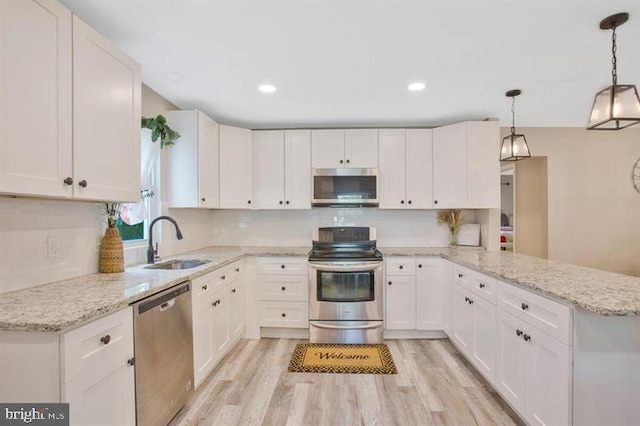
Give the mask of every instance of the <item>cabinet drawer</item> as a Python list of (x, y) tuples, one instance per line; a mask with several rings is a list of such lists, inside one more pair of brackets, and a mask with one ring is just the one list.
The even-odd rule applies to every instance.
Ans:
[(62, 367), (61, 381), (65, 383), (93, 368), (113, 355), (122, 352), (133, 355), (133, 316), (132, 309), (130, 307), (89, 323), (79, 328), (61, 335)]
[(475, 272), (471, 277), (470, 282), (471, 286), (471, 290), (476, 294), (491, 303), (495, 305), (497, 298), (497, 291), (498, 281), (492, 278), (482, 274)]
[(498, 288), (498, 306), (529, 324), (548, 334), (564, 344), (572, 346), (571, 333), (571, 308), (561, 304), (537, 295), (507, 283), (500, 282)]
[(243, 269), (243, 263), (242, 259), (233, 262), (230, 264), (225, 266), (224, 274), (225, 276), (226, 282), (232, 281), (238, 279), (242, 275)]
[(308, 301), (308, 277), (305, 275), (260, 275), (258, 280), (259, 296), (260, 300), (271, 301)]
[(264, 257), (258, 259), (258, 273), (261, 274), (295, 275), (308, 275), (308, 268), (307, 259), (304, 257)]
[(204, 298), (208, 298), (214, 289), (217, 279), (217, 275), (213, 272), (197, 278), (192, 280), (192, 301), (194, 305)]
[(472, 290), (472, 282), (475, 272), (469, 269), (459, 265), (453, 263), (452, 269), (452, 275), (451, 284), (454, 285), (458, 283), (468, 290)]
[(264, 301), (259, 303), (259, 322), (261, 327), (274, 327), (297, 328), (308, 328), (308, 302), (275, 302), (271, 301), (267, 302)]
[(386, 274), (395, 276), (402, 275), (415, 275), (415, 258), (408, 256), (406, 257), (393, 257), (387, 258), (386, 263)]

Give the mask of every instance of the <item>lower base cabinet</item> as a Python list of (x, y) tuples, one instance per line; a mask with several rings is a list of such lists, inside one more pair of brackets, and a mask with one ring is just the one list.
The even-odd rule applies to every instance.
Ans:
[(502, 309), (498, 309), (497, 321), (498, 335), (498, 366), (496, 384), (498, 390), (509, 403), (532, 425), (566, 425), (571, 423), (571, 348), (522, 321)]
[(237, 261), (192, 281), (194, 372), (194, 388), (198, 387), (238, 339), (243, 335), (245, 327), (245, 311), (243, 292), (243, 283), (241, 274), (242, 262)]

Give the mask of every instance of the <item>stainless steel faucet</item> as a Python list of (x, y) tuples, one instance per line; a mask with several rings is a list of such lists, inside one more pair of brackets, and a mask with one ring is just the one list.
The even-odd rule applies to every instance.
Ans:
[(179, 227), (178, 223), (173, 218), (169, 216), (163, 215), (164, 216), (159, 216), (152, 220), (149, 226), (149, 243), (147, 253), (147, 263), (151, 264), (155, 263), (156, 260), (160, 260), (158, 256), (157, 243), (155, 250), (153, 247), (153, 227), (155, 223), (162, 219), (170, 221), (175, 227), (176, 231), (176, 238), (179, 240), (183, 239), (183, 236)]

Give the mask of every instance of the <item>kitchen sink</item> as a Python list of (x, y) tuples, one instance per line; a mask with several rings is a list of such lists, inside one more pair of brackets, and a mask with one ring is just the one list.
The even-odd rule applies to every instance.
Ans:
[(145, 269), (165, 269), (172, 270), (189, 269), (203, 265), (210, 262), (209, 260), (192, 260), (194, 259), (187, 260), (183, 260), (177, 259), (161, 263), (150, 265), (145, 267)]

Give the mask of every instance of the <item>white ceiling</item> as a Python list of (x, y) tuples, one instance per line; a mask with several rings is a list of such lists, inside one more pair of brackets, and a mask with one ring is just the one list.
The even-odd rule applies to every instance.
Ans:
[[(618, 29), (618, 82), (640, 86), (640, 1), (547, 0), (441, 1), (341, 1), (85, 0), (61, 0), (68, 7), (141, 64), (143, 82), (181, 108), (200, 108), (222, 123), (253, 128), (379, 126), (436, 126), (464, 120), (499, 116), (502, 126), (509, 126), (511, 101), (503, 95), (507, 89), (520, 88), (524, 92), (516, 101), (516, 126), (585, 127), (595, 92), (611, 83), (611, 32), (598, 29), (600, 19), (623, 10), (630, 13), (630, 21)], [(423, 92), (409, 92), (406, 87), (412, 81), (424, 81), (428, 87)], [(277, 86), (277, 92), (266, 96), (256, 88), (265, 82)]]

